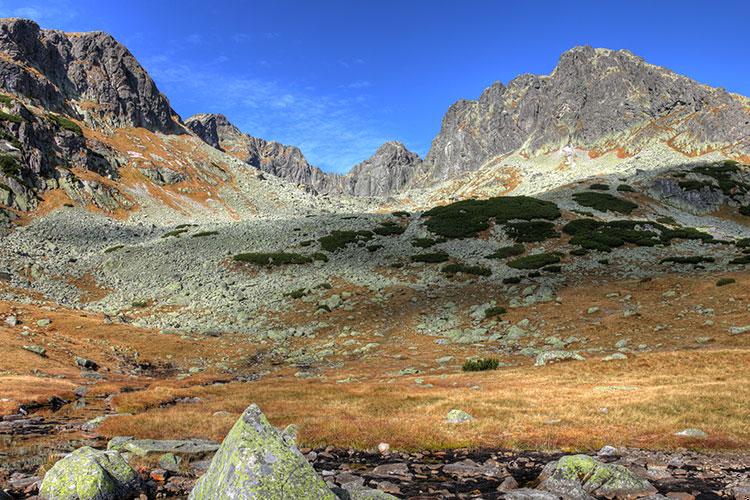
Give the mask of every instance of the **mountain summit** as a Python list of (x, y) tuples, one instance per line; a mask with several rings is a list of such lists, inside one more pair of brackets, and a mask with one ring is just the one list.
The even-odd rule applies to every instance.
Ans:
[(584, 46), (574, 48), (562, 54), (557, 66), (550, 75), (520, 75), (506, 85), (498, 82), (486, 89), (476, 101), (462, 100), (451, 106), (443, 119), (441, 130), (433, 142), (426, 160), (431, 165), (430, 178), (437, 180), (451, 178), (476, 169), (492, 158), (515, 151), (531, 156), (559, 149), (567, 144), (589, 151), (591, 156), (616, 151), (622, 156), (632, 155), (656, 142), (666, 143), (679, 152), (690, 156), (719, 149), (750, 153), (750, 99), (706, 86), (666, 69), (648, 63), (626, 50), (611, 50)]

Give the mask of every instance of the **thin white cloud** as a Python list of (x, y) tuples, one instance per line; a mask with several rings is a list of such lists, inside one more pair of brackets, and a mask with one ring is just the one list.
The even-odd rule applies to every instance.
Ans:
[(200, 112), (218, 112), (224, 114), (247, 134), (298, 146), (311, 163), (329, 171), (344, 172), (373, 153), (382, 143), (389, 139), (379, 132), (381, 124), (376, 120), (365, 96), (316, 95), (311, 87), (297, 86), (263, 79), (214, 74), (191, 65), (170, 62), (170, 58), (156, 56), (143, 61), (165, 95), (189, 94), (193, 103), (198, 104)]

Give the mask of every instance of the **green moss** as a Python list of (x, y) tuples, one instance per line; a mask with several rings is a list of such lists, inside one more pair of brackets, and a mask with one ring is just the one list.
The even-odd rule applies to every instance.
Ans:
[(539, 242), (548, 239), (561, 236), (554, 230), (555, 226), (551, 222), (543, 221), (526, 221), (524, 222), (508, 223), (504, 226), (507, 234), (517, 242)]
[(50, 114), (47, 116), (48, 120), (65, 130), (72, 132), (78, 135), (82, 135), (83, 133), (81, 128), (78, 124), (66, 117), (60, 115)]
[(736, 283), (736, 280), (732, 278), (722, 278), (718, 280), (717, 281), (715, 286), (720, 287)]
[(589, 186), (589, 189), (593, 190), (602, 191), (607, 191), (611, 188), (606, 184), (596, 183)]
[(206, 237), (220, 234), (217, 232), (219, 231), (203, 231), (205, 232), (201, 232), (193, 234), (192, 237), (198, 238), (199, 237)]
[(627, 184), (621, 184), (617, 186), (616, 190), (619, 192), (635, 192), (635, 189), (631, 186)]
[(515, 256), (522, 255), (525, 251), (525, 246), (519, 243), (514, 245), (502, 247), (497, 250), (491, 254), (486, 256), (487, 259), (502, 259)]
[(593, 208), (601, 212), (606, 212), (610, 211), (625, 214), (629, 214), (639, 206), (634, 203), (611, 195), (607, 193), (588, 191), (588, 192), (573, 193), (573, 199), (580, 205), (587, 207)]
[(261, 266), (276, 266), (292, 264), (304, 264), (313, 262), (313, 257), (306, 255), (282, 252), (277, 252), (273, 253), (246, 253), (235, 255), (232, 260), (239, 262), (249, 263)]
[(425, 212), (423, 216), (428, 218), (425, 224), (428, 230), (436, 234), (449, 238), (463, 238), (472, 236), (489, 228), (490, 221), (503, 222), (516, 219), (525, 220), (540, 219), (553, 220), (560, 217), (560, 211), (554, 203), (524, 196), (514, 196), (512, 197), (497, 197), (484, 200), (466, 200), (435, 208)]
[(554, 252), (556, 253), (543, 253), (525, 256), (508, 262), (508, 266), (517, 269), (539, 269), (546, 266), (559, 263), (561, 259), (561, 254)]
[(505, 308), (500, 306), (494, 306), (496, 307), (491, 307), (485, 310), (485, 319), (487, 319), (501, 315), (506, 314), (506, 311), (507, 312)]
[(494, 358), (482, 358), (480, 359), (472, 360), (468, 360), (462, 365), (462, 370), (466, 372), (483, 371), (494, 370), (498, 368), (499, 364), (498, 359)]
[(432, 252), (416, 254), (411, 256), (411, 261), (414, 262), (437, 263), (445, 262), (449, 260), (449, 256), (447, 253), (440, 251), (436, 252)]
[(460, 273), (481, 276), (490, 276), (492, 273), (491, 269), (480, 266), (473, 266), (457, 263), (452, 264), (447, 264), (441, 268), (441, 272), (448, 274), (453, 274)]
[(322, 249), (329, 252), (333, 252), (346, 247), (351, 244), (369, 241), (373, 236), (373, 231), (345, 231), (333, 230), (330, 234), (319, 239)]

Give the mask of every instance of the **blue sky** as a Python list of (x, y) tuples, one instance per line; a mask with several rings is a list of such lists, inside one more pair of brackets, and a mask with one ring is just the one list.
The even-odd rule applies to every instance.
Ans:
[(299, 146), (311, 162), (327, 171), (344, 171), (372, 154), (383, 141), (399, 140), (424, 157), (448, 107), (459, 98), (474, 99), (495, 80), (506, 82), (521, 73), (550, 73), (562, 52), (578, 44), (629, 50), (653, 62), (706, 83), (750, 96), (750, 2), (746, 1), (559, 1), (520, 2), (464, 0), (451, 2), (435, 0), (326, 1), (144, 0), (0, 0), (0, 16), (31, 17), (44, 27), (75, 31), (104, 30), (126, 44), (143, 64), (183, 118), (199, 112), (222, 112), (248, 134)]

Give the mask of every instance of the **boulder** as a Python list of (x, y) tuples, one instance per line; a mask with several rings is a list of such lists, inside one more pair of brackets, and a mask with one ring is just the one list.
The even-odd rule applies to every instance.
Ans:
[(585, 360), (582, 356), (574, 352), (559, 350), (554, 351), (546, 351), (538, 354), (535, 360), (535, 366), (543, 366), (549, 363), (572, 360), (581, 361)]
[(116, 500), (133, 497), (138, 492), (141, 486), (141, 480), (136, 471), (131, 468), (122, 456), (118, 452), (96, 450), (90, 447), (81, 447), (56, 463), (46, 474), (41, 485), (40, 494), (41, 498), (52, 500)]
[(563, 457), (556, 462), (546, 465), (539, 478), (540, 482), (539, 489), (553, 493), (567, 499), (573, 499), (588, 500), (594, 497), (612, 499), (632, 499), (645, 497), (656, 494), (657, 490), (646, 480), (638, 477), (624, 466), (612, 464), (605, 464), (587, 455), (573, 455)]
[(448, 421), (446, 422), (455, 424), (467, 422), (473, 420), (473, 417), (465, 411), (458, 409), (453, 409), (448, 412), (446, 419)]
[(130, 440), (123, 443), (121, 448), (123, 452), (128, 452), (140, 457), (160, 457), (168, 453), (193, 460), (197, 460), (209, 457), (219, 449), (219, 444), (213, 441), (197, 439), (179, 440), (161, 440), (144, 439), (140, 440)]
[(189, 500), (252, 499), (266, 499), (270, 500), (295, 499), (336, 500), (336, 496), (328, 489), (325, 483), (295, 446), (289, 443), (279, 431), (270, 424), (257, 405), (252, 404), (245, 411), (227, 435), (213, 459), (207, 472), (199, 480), (189, 496)]

